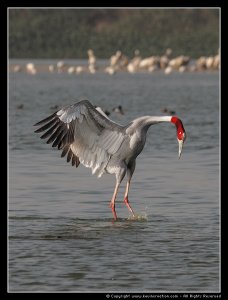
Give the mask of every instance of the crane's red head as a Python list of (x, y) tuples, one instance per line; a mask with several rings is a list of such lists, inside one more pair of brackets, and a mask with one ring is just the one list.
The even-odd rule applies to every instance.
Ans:
[(186, 135), (185, 130), (183, 126), (182, 122), (178, 117), (174, 116), (171, 118), (171, 122), (175, 124), (177, 132), (177, 138), (179, 145), (179, 158), (180, 158), (183, 146), (183, 144), (186, 138)]
[(174, 116), (171, 118), (171, 122), (175, 124), (177, 131), (177, 138), (178, 140), (182, 140), (184, 141), (186, 136), (185, 134), (185, 130), (183, 126), (182, 122), (178, 117)]

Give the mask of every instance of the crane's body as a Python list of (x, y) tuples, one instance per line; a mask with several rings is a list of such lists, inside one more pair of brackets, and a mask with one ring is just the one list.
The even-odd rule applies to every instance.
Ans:
[(67, 162), (71, 161), (73, 165), (79, 166), (80, 163), (92, 169), (92, 173), (101, 177), (104, 173), (115, 174), (116, 178), (116, 186), (110, 204), (115, 221), (117, 218), (115, 207), (115, 201), (118, 191), (119, 185), (127, 173), (127, 184), (124, 197), (124, 201), (130, 212), (134, 215), (133, 211), (129, 204), (128, 197), (130, 182), (135, 169), (136, 159), (143, 149), (145, 144), (147, 131), (150, 126), (162, 122), (171, 122), (176, 125), (179, 148), (179, 157), (180, 157), (184, 141), (186, 137), (185, 131), (182, 123), (179, 118), (171, 116), (145, 116), (137, 118), (127, 125), (123, 126), (114, 122), (103, 113), (100, 108), (96, 108), (87, 100), (83, 100), (72, 105), (66, 106), (56, 112), (47, 118), (34, 125), (44, 125), (34, 132), (40, 132), (45, 131), (41, 138), (49, 138), (47, 143), (53, 143), (51, 147), (58, 147), (62, 152), (62, 157), (67, 154)]

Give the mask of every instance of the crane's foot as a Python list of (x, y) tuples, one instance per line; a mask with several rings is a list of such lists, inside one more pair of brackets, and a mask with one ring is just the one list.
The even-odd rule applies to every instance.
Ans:
[(114, 218), (115, 222), (117, 219), (117, 215), (115, 209), (115, 202), (114, 204), (111, 200), (110, 204), (110, 208), (111, 207)]
[(132, 213), (133, 217), (135, 217), (135, 215), (129, 203), (128, 197), (125, 197), (124, 200), (124, 202), (130, 212)]

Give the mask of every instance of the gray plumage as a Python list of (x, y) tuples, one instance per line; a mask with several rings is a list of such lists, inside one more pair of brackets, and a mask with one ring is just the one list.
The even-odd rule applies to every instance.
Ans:
[[(96, 108), (87, 100), (83, 100), (75, 104), (66, 106), (56, 112), (45, 119), (35, 124), (35, 126), (41, 125), (41, 127), (34, 132), (38, 133), (43, 132), (42, 139), (48, 139), (46, 143), (52, 143), (52, 147), (56, 147), (62, 151), (61, 157), (67, 156), (67, 162), (71, 162), (72, 166), (78, 167), (80, 163), (92, 169), (92, 173), (100, 177), (105, 173), (116, 174), (116, 188), (111, 203), (112, 211), (116, 220), (115, 205), (115, 200), (118, 188), (126, 173), (128, 177), (128, 184), (129, 184), (135, 168), (135, 160), (142, 150), (145, 144), (146, 138), (146, 132), (151, 125), (161, 122), (171, 122), (171, 116), (163, 116), (157, 117), (145, 116), (136, 119), (126, 126), (123, 126), (114, 122), (105, 115), (100, 108)], [(125, 199), (128, 197), (128, 188), (127, 190)], [(128, 208), (133, 213), (127, 201)]]

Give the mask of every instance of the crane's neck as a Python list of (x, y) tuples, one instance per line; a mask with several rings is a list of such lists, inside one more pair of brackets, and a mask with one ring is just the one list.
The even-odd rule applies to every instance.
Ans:
[(143, 130), (147, 131), (150, 126), (154, 124), (156, 124), (162, 122), (171, 122), (171, 120), (172, 116), (142, 116), (144, 117), (140, 117), (132, 121), (131, 125), (129, 128), (129, 132), (130, 134), (135, 132), (137, 130)]
[(127, 133), (132, 134), (137, 131), (142, 131), (147, 132), (148, 128), (152, 125), (163, 122), (171, 122), (171, 123), (175, 124), (177, 132), (177, 137), (180, 141), (183, 137), (183, 133), (185, 133), (185, 131), (183, 125), (181, 121), (178, 117), (174, 116), (142, 116), (144, 117), (140, 117), (134, 120), (133, 121), (127, 130)]
[(146, 116), (145, 119), (145, 124), (150, 126), (157, 123), (166, 122), (171, 122), (172, 116)]

